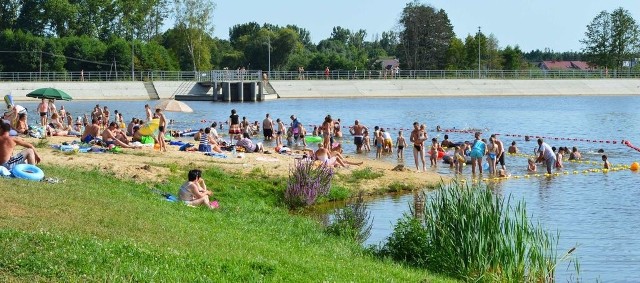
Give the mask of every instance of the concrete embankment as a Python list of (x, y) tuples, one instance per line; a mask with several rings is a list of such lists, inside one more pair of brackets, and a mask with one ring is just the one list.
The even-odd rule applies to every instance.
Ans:
[(56, 88), (65, 91), (75, 100), (147, 100), (159, 97), (163, 99), (169, 98), (177, 94), (199, 94), (206, 93), (207, 89), (192, 81), (160, 81), (152, 83), (157, 94), (151, 93), (145, 87), (144, 82), (14, 82), (0, 83), (0, 94), (3, 95), (11, 93), (15, 101), (34, 100), (25, 96), (34, 89), (49, 87)]
[(428, 80), (313, 80), (279, 81), (271, 81), (272, 86), (277, 92), (280, 98), (316, 98), (381, 97), (410, 97), (433, 96), (488, 96), (555, 95), (640, 95), (640, 79), (609, 79), (577, 80), (498, 80), (482, 79), (470, 80), (464, 79), (460, 80), (454, 79), (430, 79)]
[[(640, 95), (640, 79), (543, 80), (457, 80), (453, 79), (405, 80), (397, 80), (312, 80), (270, 81), (279, 98), (338, 98), (361, 97), (410, 97), (433, 96), (478, 96), (565, 95)], [(159, 81), (153, 83), (157, 96), (146, 89), (143, 82), (14, 82), (0, 83), (0, 95), (11, 93), (16, 101), (32, 100), (25, 95), (36, 88), (51, 87), (66, 91), (76, 100), (148, 100), (157, 97), (164, 99), (175, 95), (194, 94), (202, 94), (211, 91), (192, 81)]]

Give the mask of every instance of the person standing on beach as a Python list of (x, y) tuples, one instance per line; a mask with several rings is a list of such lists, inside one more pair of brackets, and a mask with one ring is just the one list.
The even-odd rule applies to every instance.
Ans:
[(420, 160), (422, 163), (422, 171), (426, 171), (426, 162), (424, 150), (424, 141), (428, 138), (426, 133), (420, 126), (418, 122), (414, 122), (413, 125), (414, 128), (410, 136), (410, 140), (413, 144), (413, 152), (416, 168), (420, 173)]
[(397, 150), (397, 156), (398, 160), (404, 160), (404, 149), (407, 145), (405, 138), (403, 136), (403, 132), (401, 129), (398, 134), (397, 141), (396, 140)]
[(55, 103), (54, 104), (55, 100), (53, 99), (49, 99), (48, 106), (49, 110), (49, 114), (50, 116), (54, 114), (52, 113), (56, 113), (57, 115), (57, 109)]
[(479, 132), (474, 133), (475, 139), (471, 147), (470, 155), (471, 159), (472, 169), (472, 174), (476, 174), (474, 173), (477, 166), (481, 175), (482, 173), (482, 160), (483, 156), (487, 154), (487, 149), (486, 144), (480, 139), (481, 133)]
[(48, 114), (49, 109), (48, 107), (48, 103), (45, 101), (47, 100), (43, 98), (38, 106), (38, 109), (40, 117), (41, 124), (44, 128), (47, 124)]
[(331, 142), (333, 126), (333, 122), (331, 116), (327, 115), (321, 127), (321, 131), (323, 136), (323, 144), (324, 148), (329, 149), (331, 148)]
[(364, 132), (368, 130), (366, 126), (360, 124), (359, 120), (355, 120), (354, 124), (351, 128), (350, 126), (350, 131), (351, 135), (353, 135), (354, 139), (354, 143), (356, 146), (356, 150), (357, 154), (362, 152), (362, 148), (364, 141)]
[(325, 75), (325, 79), (329, 79), (330, 71), (329, 67), (327, 66), (325, 69), (324, 73)]
[(229, 132), (230, 138), (232, 142), (239, 139), (241, 134), (242, 134), (242, 130), (240, 124), (240, 119), (235, 109), (231, 109), (231, 115), (229, 116), (229, 120), (228, 122), (230, 126), (229, 128)]
[(284, 121), (283, 123), (279, 117), (276, 121), (277, 125), (276, 140), (276, 144), (282, 144), (282, 136), (286, 134), (286, 126), (284, 125)]
[(544, 161), (545, 164), (547, 169), (547, 173), (550, 174), (552, 169), (555, 165), (556, 163), (556, 159), (555, 154), (552, 149), (550, 145), (544, 142), (542, 138), (538, 138), (537, 142), (539, 146), (538, 151), (539, 155), (536, 160), (536, 162), (540, 162), (539, 163)]
[(274, 129), (273, 121), (270, 117), (270, 114), (268, 113), (267, 112), (266, 117), (263, 121), (263, 131), (264, 139), (265, 141), (269, 141), (272, 139), (273, 135), (273, 127)]
[(147, 123), (151, 121), (153, 117), (151, 108), (150, 108), (149, 104), (145, 104), (145, 108), (146, 120)]

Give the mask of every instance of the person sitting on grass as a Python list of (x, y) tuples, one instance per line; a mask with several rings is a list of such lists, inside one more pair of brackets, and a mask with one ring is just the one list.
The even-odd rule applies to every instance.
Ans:
[(202, 178), (202, 171), (198, 169), (193, 169), (188, 172), (188, 181), (183, 184), (180, 188), (178, 194), (181, 201), (188, 205), (195, 206), (204, 205), (211, 209), (217, 208), (214, 202), (210, 202), (209, 197), (213, 195), (212, 191), (207, 190), (205, 182)]
[[(14, 138), (9, 135), (11, 128), (8, 123), (0, 122), (0, 165), (10, 170), (16, 165), (25, 163), (30, 164), (37, 164), (40, 162), (40, 158), (36, 152), (35, 147), (31, 144), (18, 137)], [(12, 155), (16, 145), (19, 145), (26, 148), (19, 153), (13, 156)]]

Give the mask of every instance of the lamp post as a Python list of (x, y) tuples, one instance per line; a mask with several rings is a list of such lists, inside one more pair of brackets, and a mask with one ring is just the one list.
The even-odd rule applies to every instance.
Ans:
[(478, 34), (477, 38), (478, 42), (478, 78), (480, 78), (481, 70), (481, 64), (480, 60), (481, 60), (480, 46), (481, 44), (480, 40), (481, 28), (482, 27), (478, 26)]
[(267, 42), (268, 48), (268, 79), (271, 79), (271, 73), (270, 75), (271, 69), (271, 53), (270, 36), (270, 31), (269, 29), (268, 40), (268, 44)]

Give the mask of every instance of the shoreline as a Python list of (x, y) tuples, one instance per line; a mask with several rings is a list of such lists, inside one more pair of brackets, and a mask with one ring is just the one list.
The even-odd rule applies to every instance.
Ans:
[[(138, 149), (123, 149), (122, 153), (65, 153), (54, 149), (50, 146), (64, 142), (79, 141), (74, 137), (61, 137), (55, 136), (46, 138), (47, 146), (36, 149), (44, 164), (69, 168), (79, 168), (87, 170), (96, 168), (102, 171), (108, 172), (121, 179), (142, 183), (162, 183), (168, 181), (165, 177), (177, 170), (183, 170), (187, 168), (207, 168), (211, 166), (217, 167), (228, 173), (242, 175), (257, 171), (263, 172), (270, 176), (286, 178), (295, 160), (295, 155), (285, 155), (274, 153), (274, 148), (268, 146), (264, 149), (273, 153), (245, 153), (243, 158), (233, 158), (230, 152), (225, 152), (228, 158), (216, 158), (207, 156), (200, 152), (189, 152), (179, 151), (179, 146), (167, 146), (167, 152), (158, 152), (151, 147)], [(335, 185), (346, 187), (352, 194), (362, 189), (368, 195), (377, 195), (400, 191), (408, 191), (429, 187), (449, 177), (433, 172), (417, 172), (407, 167), (400, 171), (393, 170), (396, 165), (391, 162), (364, 158), (356, 154), (345, 155), (348, 161), (363, 162), (363, 165), (336, 169), (337, 177)], [(359, 180), (354, 183), (348, 181), (353, 172), (370, 167), (372, 171), (382, 173), (381, 177), (369, 180)], [(25, 138), (34, 146), (46, 139)], [(188, 139), (175, 139), (187, 142), (196, 143)], [(301, 151), (293, 149), (293, 153)]]

